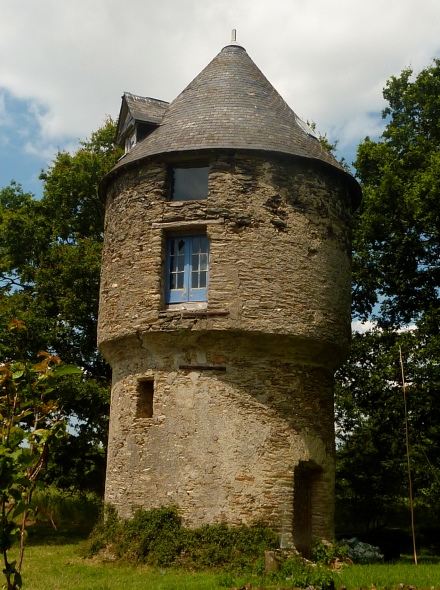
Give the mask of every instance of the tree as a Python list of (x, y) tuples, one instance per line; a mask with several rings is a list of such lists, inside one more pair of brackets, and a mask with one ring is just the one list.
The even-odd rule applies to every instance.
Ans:
[(433, 64), (412, 78), (412, 70), (408, 68), (398, 77), (392, 77), (385, 87), (384, 96), (390, 105), (382, 112), (388, 124), (378, 142), (367, 138), (359, 146), (355, 167), (363, 188), (363, 201), (354, 232), (354, 313), (366, 319), (373, 311), (373, 306), (379, 302), (380, 312), (374, 314), (380, 325), (396, 326), (419, 320), (423, 316), (426, 322), (432, 312), (437, 317), (440, 280), (440, 210), (438, 203), (440, 188), (440, 60), (434, 60)]
[(405, 69), (399, 77), (391, 77), (383, 91), (388, 105), (382, 113), (388, 124), (378, 142), (367, 138), (360, 144), (355, 165), (363, 190), (363, 202), (355, 220), (353, 240), (353, 311), (356, 316), (375, 323), (376, 329), (368, 333), (354, 335), (352, 357), (338, 375), (337, 398), (337, 423), (339, 431), (338, 480), (340, 504), (366, 526), (385, 521), (407, 504), (407, 478), (405, 466), (404, 415), (398, 348), (402, 345), (408, 386), (411, 454), (416, 505), (439, 515), (440, 501), (438, 490), (440, 467), (438, 441), (440, 437), (440, 414), (438, 410), (440, 339), (439, 322), (440, 254), (440, 124), (440, 60), (434, 60), (432, 64), (414, 77), (411, 69)]
[[(75, 367), (62, 365), (59, 358), (41, 351), (38, 355), (40, 359), (36, 364), (21, 357), (0, 364), (0, 548), (4, 564), (3, 572), (6, 578), (7, 590), (13, 590), (22, 586), (21, 571), (23, 560), (26, 523), (31, 510), (31, 503), (42, 470), (47, 462), (50, 447), (54, 441), (65, 436), (65, 425), (57, 398), (57, 387), (61, 379), (67, 375), (80, 374), (81, 370)], [(14, 319), (8, 325), (8, 332), (26, 331), (26, 327), (21, 321)], [(18, 535), (19, 541), (18, 558), (12, 562), (9, 558), (9, 553)]]
[(422, 327), (404, 331), (374, 329), (364, 334), (354, 334), (351, 359), (339, 373), (336, 390), (338, 461), (337, 491), (338, 495), (339, 521), (351, 522), (353, 528), (369, 528), (394, 522), (408, 510), (408, 481), (405, 439), (405, 417), (399, 347), (403, 349), (405, 376), (407, 384), (408, 418), (410, 433), (410, 456), (414, 494), (420, 519), (427, 514), (440, 516), (440, 496), (437, 491), (440, 478), (440, 409), (438, 405), (438, 393), (440, 385), (439, 344), (438, 339), (426, 338)]
[[(20, 335), (22, 348), (30, 360), (42, 349), (61, 356), (65, 362), (80, 366), (84, 371), (85, 379), (59, 391), (65, 415), (71, 417), (71, 427), (77, 431), (63, 451), (70, 456), (58, 456), (58, 460), (50, 465), (47, 475), (63, 486), (73, 484), (102, 492), (107, 427), (110, 369), (96, 349), (96, 330), (98, 307), (99, 278), (103, 235), (104, 207), (98, 196), (98, 185), (103, 176), (114, 166), (122, 151), (114, 145), (115, 123), (109, 118), (98, 131), (92, 134), (91, 139), (81, 143), (77, 153), (58, 152), (53, 163), (40, 177), (44, 183), (44, 193), (41, 200), (37, 200), (14, 183), (0, 191), (0, 321), (5, 325), (14, 316), (27, 323), (28, 331)], [(5, 359), (14, 358), (14, 352), (8, 344), (0, 325), (0, 352)], [(67, 465), (75, 465), (75, 470), (68, 470)]]

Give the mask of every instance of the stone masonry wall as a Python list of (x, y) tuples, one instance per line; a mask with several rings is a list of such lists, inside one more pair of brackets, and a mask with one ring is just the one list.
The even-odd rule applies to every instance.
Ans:
[[(113, 375), (106, 500), (116, 505), (121, 515), (127, 518), (137, 506), (150, 507), (176, 503), (186, 523), (192, 526), (224, 520), (235, 525), (262, 519), (278, 529), (285, 543), (307, 544), (309, 537), (333, 536), (334, 474), (333, 375), (348, 353), (350, 333), (349, 189), (335, 172), (313, 162), (288, 157), (247, 154), (202, 154), (193, 155), (210, 161), (209, 196), (205, 201), (168, 201), (169, 180), (167, 170), (172, 158), (156, 158), (116, 177), (108, 192), (98, 335), (100, 349), (112, 365)], [(205, 231), (210, 240), (210, 272), (207, 304), (194, 307), (164, 305), (164, 264), (166, 236), (179, 231)], [(139, 416), (141, 381), (151, 379), (152, 416)], [(301, 496), (311, 497), (310, 530), (297, 533), (308, 525), (301, 513)]]
[[(114, 352), (111, 422), (109, 442), (106, 500), (117, 506), (122, 516), (129, 517), (138, 505), (148, 508), (173, 504), (178, 506), (185, 523), (192, 526), (223, 521), (233, 524), (248, 523), (263, 519), (282, 533), (286, 542), (291, 543), (294, 500), (294, 471), (300, 461), (311, 462), (322, 469), (323, 490), (315, 511), (313, 528), (315, 536), (331, 536), (333, 532), (333, 479), (334, 475), (333, 378), (328, 370), (317, 367), (300, 366), (286, 361), (277, 349), (277, 337), (241, 338), (213, 331), (187, 335), (158, 333), (145, 337), (128, 337), (120, 340)], [(152, 418), (136, 418), (139, 379), (154, 378), (154, 403)], [(180, 368), (190, 365), (216, 366), (218, 370), (193, 370)]]
[[(350, 207), (348, 190), (341, 181), (309, 163), (291, 159), (269, 160), (253, 156), (216, 156), (210, 158), (209, 195), (207, 200), (174, 202), (167, 199), (167, 164), (159, 160), (122, 176), (115, 181), (108, 197), (102, 275), (98, 335), (103, 354), (110, 355), (106, 342), (137, 331), (174, 330), (240, 330), (282, 334), (294, 337), (311, 350), (299, 354), (301, 361), (322, 363), (336, 368), (348, 352), (350, 335), (350, 272), (348, 223)], [(227, 312), (189, 318), (177, 310), (164, 308), (164, 241), (168, 232), (206, 228), (211, 248), (208, 306), (210, 312)]]

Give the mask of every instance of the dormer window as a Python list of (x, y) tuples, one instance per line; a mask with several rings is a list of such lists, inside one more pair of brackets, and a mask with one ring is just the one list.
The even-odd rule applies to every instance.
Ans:
[(130, 152), (132, 148), (136, 145), (136, 131), (135, 129), (132, 133), (125, 138), (125, 152), (126, 154)]
[(171, 199), (176, 201), (187, 200), (197, 200), (206, 199), (208, 195), (208, 188), (209, 166), (204, 165), (195, 167), (184, 166), (172, 168), (172, 176)]

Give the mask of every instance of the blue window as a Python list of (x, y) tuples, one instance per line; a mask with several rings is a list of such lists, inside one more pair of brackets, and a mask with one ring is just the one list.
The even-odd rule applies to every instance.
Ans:
[(166, 266), (167, 270), (166, 285), (166, 303), (198, 302), (207, 301), (208, 276), (209, 272), (209, 240), (204, 234), (188, 236), (172, 236), (167, 239), (167, 255)]

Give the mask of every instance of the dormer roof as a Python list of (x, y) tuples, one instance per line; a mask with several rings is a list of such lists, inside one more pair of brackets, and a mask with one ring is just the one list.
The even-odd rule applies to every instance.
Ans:
[(123, 93), (121, 107), (119, 115), (115, 138), (115, 144), (123, 146), (125, 137), (135, 128), (138, 123), (142, 124), (146, 126), (151, 126), (151, 131), (158, 126), (162, 119), (165, 111), (169, 103), (158, 99), (138, 96), (127, 92)]

